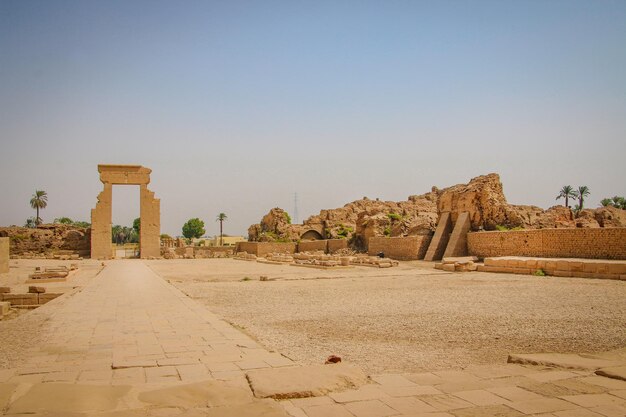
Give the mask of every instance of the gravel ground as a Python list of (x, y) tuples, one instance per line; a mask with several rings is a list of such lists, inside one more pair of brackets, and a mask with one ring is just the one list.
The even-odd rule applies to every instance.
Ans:
[[(27, 357), (26, 350), (36, 346), (41, 342), (41, 336), (48, 320), (54, 311), (54, 300), (51, 304), (47, 304), (34, 310), (18, 310), (0, 321), (0, 369), (18, 367)], [(79, 270), (71, 274), (66, 282), (37, 284), (46, 288), (47, 292), (54, 293), (65, 293), (88, 282), (102, 269), (99, 262), (94, 260), (74, 261), (37, 260), (10, 260), (10, 271), (8, 275), (4, 275), (0, 280), (0, 286), (10, 286), (12, 293), (27, 293), (29, 284), (24, 282), (34, 270), (35, 266), (47, 267), (64, 265), (69, 266), (70, 263), (79, 263)]]
[[(335, 271), (326, 271), (221, 259), (199, 260), (153, 261), (148, 264), (158, 273), (189, 295), (203, 302), (208, 308), (254, 337), (264, 345), (302, 363), (321, 363), (329, 354), (336, 354), (372, 373), (391, 372), (412, 372), (448, 368), (462, 368), (470, 365), (505, 363), (509, 353), (567, 352), (575, 353), (605, 351), (626, 346), (626, 282), (482, 273), (449, 274), (433, 270), (431, 264), (420, 262), (401, 263), (401, 267), (384, 270), (364, 267)], [(258, 281), (260, 274), (279, 280), (264, 282)]]

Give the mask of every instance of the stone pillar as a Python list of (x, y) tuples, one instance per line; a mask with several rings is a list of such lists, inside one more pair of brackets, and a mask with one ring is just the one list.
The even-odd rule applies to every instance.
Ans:
[(140, 186), (140, 216), (141, 220), (140, 237), (140, 254), (141, 258), (156, 257), (160, 257), (160, 199), (154, 199), (154, 193), (148, 189), (145, 183)]
[(9, 248), (10, 242), (9, 237), (0, 237), (0, 274), (9, 273)]
[(98, 194), (98, 201), (95, 208), (91, 210), (91, 259), (112, 259), (112, 184), (108, 183), (104, 183), (104, 190)]

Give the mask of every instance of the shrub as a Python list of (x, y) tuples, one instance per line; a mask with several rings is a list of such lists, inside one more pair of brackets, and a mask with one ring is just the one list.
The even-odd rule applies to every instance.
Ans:
[(388, 218), (392, 221), (397, 221), (402, 220), (402, 216), (400, 214), (394, 213), (390, 213), (386, 215), (388, 216)]
[(544, 270), (540, 268), (536, 270), (533, 274), (535, 276), (546, 276), (546, 274)]

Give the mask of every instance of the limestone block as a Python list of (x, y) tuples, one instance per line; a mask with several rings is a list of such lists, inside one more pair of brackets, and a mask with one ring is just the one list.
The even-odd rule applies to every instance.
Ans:
[(45, 291), (47, 290), (43, 287), (35, 286), (29, 286), (29, 288), (28, 292), (31, 293), (39, 294), (47, 292)]
[(613, 263), (609, 264), (608, 268), (608, 272), (612, 274), (623, 275), (621, 274), (626, 274), (626, 262), (622, 263)]
[(557, 261), (556, 262), (556, 270), (561, 271), (565, 271), (569, 272), (571, 271), (570, 262), (565, 260), (559, 260)]
[(11, 292), (11, 288), (9, 287), (0, 287), (0, 294), (9, 293)]
[(484, 265), (487, 266), (498, 266), (499, 263), (497, 258), (485, 258), (484, 261)]
[(596, 273), (598, 270), (598, 264), (594, 262), (585, 262), (583, 265), (583, 272), (588, 273)]
[(572, 272), (582, 272), (584, 263), (580, 261), (570, 261), (569, 263), (571, 273)]
[(551, 274), (557, 277), (572, 277), (572, 272), (570, 271), (556, 270)]
[(10, 311), (10, 302), (4, 301), (0, 301), (0, 317), (1, 317), (8, 314)]
[(443, 264), (442, 267), (443, 270), (446, 271), (451, 272), (455, 272), (455, 265), (453, 264)]
[(38, 305), (38, 294), (29, 294), (31, 293), (23, 294), (6, 294), (6, 293), (2, 295), (3, 301), (11, 302), (11, 305)]

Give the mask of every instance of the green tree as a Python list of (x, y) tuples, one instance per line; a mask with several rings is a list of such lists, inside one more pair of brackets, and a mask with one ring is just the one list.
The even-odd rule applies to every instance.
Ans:
[(626, 209), (626, 199), (623, 197), (617, 196), (615, 196), (611, 198), (605, 198), (601, 200), (600, 205), (604, 207), (612, 206), (613, 207), (622, 209)]
[(565, 198), (565, 205), (568, 209), (569, 207), (569, 198), (575, 198), (575, 193), (574, 188), (569, 185), (567, 185), (562, 187), (559, 194), (556, 198), (556, 200), (560, 199), (561, 198)]
[(197, 218), (190, 219), (183, 225), (182, 230), (183, 236), (188, 239), (198, 238), (205, 234), (204, 223), (203, 221)]
[(41, 219), (39, 215), (39, 210), (44, 209), (47, 205), (47, 195), (46, 191), (40, 190), (36, 190), (30, 201), (31, 207), (36, 210), (36, 224), (38, 225), (42, 223)]
[(53, 222), (53, 223), (58, 224), (66, 224), (70, 225), (74, 224), (74, 221), (68, 217), (62, 217), (58, 218), (55, 218)]
[(577, 190), (574, 191), (574, 198), (577, 198), (579, 202), (578, 206), (578, 211), (583, 209), (584, 207), (584, 199), (588, 196), (590, 195), (590, 191), (588, 187), (586, 186), (579, 186)]
[(24, 227), (30, 228), (34, 228), (38, 225), (37, 224), (35, 217), (29, 217), (26, 221), (24, 225)]
[(600, 205), (604, 207), (611, 206), (613, 206), (613, 199), (609, 198), (605, 198), (601, 200)]
[(133, 222), (133, 226), (132, 226), (135, 232), (139, 237), (140, 233), (140, 218), (135, 218)]
[(223, 246), (223, 222), (227, 220), (228, 218), (226, 214), (224, 213), (219, 213), (217, 217), (216, 216), (216, 221), (219, 221), (220, 223), (220, 246)]

